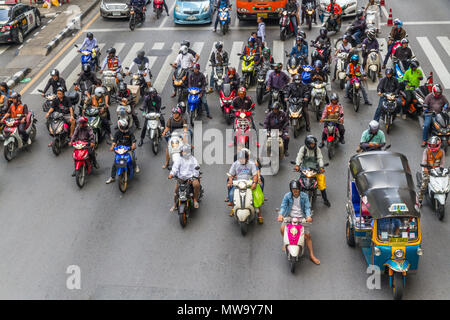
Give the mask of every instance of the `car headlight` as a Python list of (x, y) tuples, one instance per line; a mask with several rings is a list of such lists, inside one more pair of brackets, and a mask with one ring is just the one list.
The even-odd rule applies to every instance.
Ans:
[(381, 255), (381, 251), (378, 247), (374, 247), (374, 255), (376, 256), (380, 256)]
[(203, 13), (205, 13), (209, 11), (210, 5), (208, 4), (204, 6), (202, 12)]
[(404, 254), (403, 250), (399, 249), (396, 249), (394, 252), (394, 256), (399, 259), (401, 259), (404, 255)]
[(102, 9), (108, 10), (108, 7), (103, 1), (100, 6), (101, 6)]
[(177, 13), (181, 13), (181, 9), (179, 5), (177, 4), (175, 7), (175, 12)]

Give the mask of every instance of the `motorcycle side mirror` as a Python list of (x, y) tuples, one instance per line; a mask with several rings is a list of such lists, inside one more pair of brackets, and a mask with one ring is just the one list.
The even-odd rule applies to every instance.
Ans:
[(392, 147), (391, 146), (390, 144), (388, 145), (383, 149), (386, 150), (387, 150)]
[(43, 90), (39, 89), (37, 91), (41, 93), (44, 93)]
[(74, 44), (74, 47), (78, 48), (78, 45), (76, 44)]
[(237, 53), (238, 57), (239, 56), (243, 55), (241, 53)]
[(259, 123), (260, 126), (263, 127), (264, 127), (264, 124), (263, 123)]
[(296, 162), (294, 161), (290, 161), (291, 164), (296, 165)]
[(129, 70), (129, 67), (125, 67), (126, 70)]
[(196, 166), (195, 169), (196, 170), (200, 170), (200, 166)]

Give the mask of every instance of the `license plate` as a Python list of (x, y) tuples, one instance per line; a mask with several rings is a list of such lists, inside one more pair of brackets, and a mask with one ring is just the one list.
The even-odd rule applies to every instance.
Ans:
[(190, 16), (185, 19), (187, 20), (197, 20), (197, 17), (193, 16)]
[(259, 13), (258, 12), (257, 17), (261, 17), (265, 19), (269, 18), (268, 17), (268, 14), (266, 13)]
[(389, 242), (397, 242), (395, 243), (400, 242), (408, 242), (408, 238), (391, 238), (390, 237)]
[(121, 14), (121, 12), (113, 12), (112, 15), (115, 16), (120, 16)]

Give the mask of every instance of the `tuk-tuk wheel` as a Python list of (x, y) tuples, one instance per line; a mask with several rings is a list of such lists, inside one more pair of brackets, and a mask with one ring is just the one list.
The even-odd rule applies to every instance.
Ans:
[(346, 227), (346, 237), (347, 243), (350, 247), (354, 247), (355, 246), (354, 229), (354, 228), (350, 226), (350, 223), (348, 219), (347, 218)]
[(403, 291), (404, 287), (403, 282), (403, 276), (401, 272), (394, 272), (393, 279), (393, 285), (392, 287), (394, 300), (401, 300), (403, 295)]

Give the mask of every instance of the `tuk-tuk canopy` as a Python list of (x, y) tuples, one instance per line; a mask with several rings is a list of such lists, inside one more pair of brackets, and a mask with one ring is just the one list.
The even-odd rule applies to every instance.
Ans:
[(350, 159), (349, 168), (351, 175), (355, 181), (356, 187), (363, 201), (366, 205), (372, 217), (376, 219), (393, 216), (407, 216), (420, 217), (420, 214), (414, 209), (416, 196), (413, 180), (407, 159), (403, 154), (393, 152), (381, 151), (375, 151), (356, 155)]

